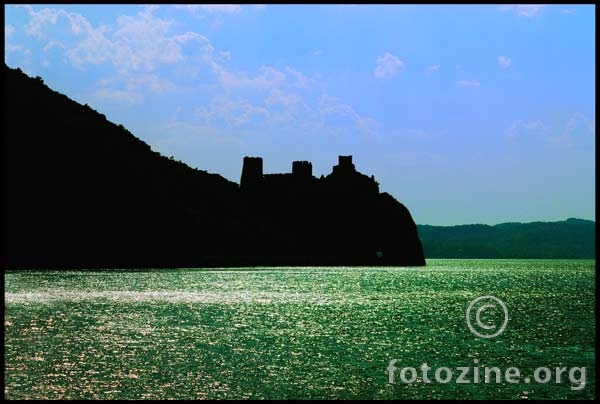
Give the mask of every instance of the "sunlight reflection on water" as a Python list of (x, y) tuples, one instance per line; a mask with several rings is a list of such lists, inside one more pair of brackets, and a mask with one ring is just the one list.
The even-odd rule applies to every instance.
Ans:
[[(425, 268), (284, 268), (188, 269), (128, 271), (43, 271), (5, 272), (5, 394), (7, 398), (121, 398), (125, 399), (206, 398), (343, 398), (360, 399), (423, 398), (593, 398), (595, 394), (595, 312), (595, 261), (521, 260), (430, 260)], [(385, 368), (393, 357), (405, 366), (418, 366), (426, 360), (431, 367), (469, 365), (475, 357), (483, 363), (504, 368), (518, 364), (531, 374), (533, 366), (589, 366), (587, 389), (575, 393), (565, 385), (548, 384), (535, 386), (430, 384), (389, 385)], [(506, 303), (512, 316), (503, 336), (490, 340), (474, 338), (465, 325), (465, 309), (472, 299), (483, 294), (494, 294)]]

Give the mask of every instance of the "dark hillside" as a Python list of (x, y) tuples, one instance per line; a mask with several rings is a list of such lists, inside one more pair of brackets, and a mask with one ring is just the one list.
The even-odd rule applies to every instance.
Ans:
[(80, 266), (153, 266), (196, 263), (202, 256), (223, 253), (224, 239), (235, 221), (234, 206), (239, 189), (237, 185), (217, 175), (193, 169), (182, 163), (168, 159), (151, 150), (147, 144), (135, 137), (124, 128), (107, 121), (103, 115), (46, 87), (40, 79), (32, 79), (17, 70), (5, 68), (2, 161), (3, 227), (3, 261), (8, 266), (14, 264), (27, 267), (48, 266), (51, 262), (63, 267)]
[(195, 169), (156, 153), (122, 126), (107, 121), (105, 116), (48, 88), (40, 78), (30, 78), (19, 70), (5, 66), (2, 153), (2, 265), (6, 268), (64, 268), (189, 267), (247, 265), (425, 265), (424, 257), (416, 226), (407, 208), (388, 194), (380, 194), (375, 179), (355, 171), (351, 156), (340, 156), (340, 164), (324, 179), (313, 178), (311, 162), (294, 162), (296, 173), (263, 175), (261, 158), (249, 159), (248, 175), (242, 177), (249, 185), (249, 190), (218, 175)]

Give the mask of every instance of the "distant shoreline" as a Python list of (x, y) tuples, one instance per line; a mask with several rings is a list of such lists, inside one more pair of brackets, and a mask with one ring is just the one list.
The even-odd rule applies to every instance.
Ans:
[(479, 259), (483, 258), (498, 259), (595, 259), (595, 222), (589, 220), (570, 218), (564, 221), (519, 223), (513, 222), (503, 223), (491, 226), (480, 224), (445, 226), (417, 225), (419, 236), (423, 244), (426, 259), (435, 258)]

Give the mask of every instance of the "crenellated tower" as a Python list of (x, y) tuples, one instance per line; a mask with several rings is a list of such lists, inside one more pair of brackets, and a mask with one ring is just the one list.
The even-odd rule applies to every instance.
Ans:
[(333, 168), (333, 172), (340, 172), (347, 173), (354, 172), (356, 171), (355, 166), (352, 161), (352, 155), (344, 156), (340, 155), (338, 158), (338, 165), (334, 166)]
[(293, 161), (292, 166), (292, 173), (294, 177), (299, 178), (311, 178), (312, 176), (312, 163), (308, 161)]
[(243, 162), (243, 166), (240, 184), (240, 188), (243, 190), (247, 190), (255, 188), (262, 183), (263, 179), (263, 159), (260, 157), (251, 157), (245, 156)]

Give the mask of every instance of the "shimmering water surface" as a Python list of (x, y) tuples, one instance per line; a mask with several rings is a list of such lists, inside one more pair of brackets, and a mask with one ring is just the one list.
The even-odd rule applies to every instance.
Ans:
[[(426, 268), (278, 268), (186, 269), (126, 271), (5, 271), (5, 398), (195, 399), (200, 398), (317, 398), (390, 399), (467, 398), (488, 399), (595, 398), (595, 260), (429, 260)], [(518, 367), (523, 375), (532, 376), (536, 367), (586, 367), (586, 386), (577, 391), (564, 373), (562, 382), (532, 383), (473, 383), (464, 384), (435, 382), (433, 372), (440, 367), (474, 366), (476, 358), (479, 366)], [(483, 295), (494, 295), (505, 303), (510, 315), (506, 330), (498, 337), (486, 339), (473, 336), (466, 324), (465, 312), (471, 300)], [(413, 383), (402, 383), (397, 369), (394, 384), (389, 383), (387, 367), (391, 359), (399, 359), (395, 366), (419, 368), (424, 362), (433, 369), (426, 384), (420, 375)]]

